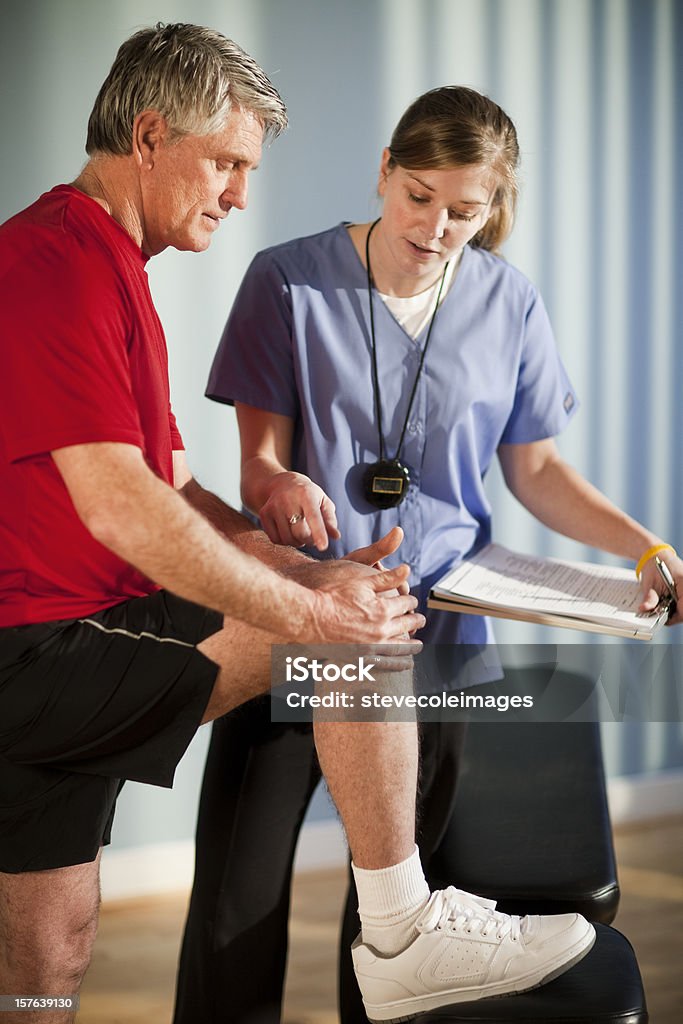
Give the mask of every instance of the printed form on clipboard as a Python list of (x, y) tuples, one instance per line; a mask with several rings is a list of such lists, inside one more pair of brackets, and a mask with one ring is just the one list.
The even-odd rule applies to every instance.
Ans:
[(639, 614), (640, 589), (632, 570), (589, 563), (531, 556), (515, 552), (492, 542), (474, 556), (460, 563), (441, 578), (431, 590), (428, 603), (431, 608), (519, 620), (645, 640), (650, 640), (667, 619), (668, 610)]

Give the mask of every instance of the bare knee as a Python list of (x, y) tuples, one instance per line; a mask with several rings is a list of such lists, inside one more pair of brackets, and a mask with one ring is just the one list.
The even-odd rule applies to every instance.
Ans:
[(5, 971), (10, 978), (22, 979), (23, 984), (21, 991), (28, 994), (53, 993), (59, 995), (68, 995), (77, 992), (90, 962), (96, 931), (97, 914), (93, 914), (89, 920), (79, 921), (72, 918), (60, 924), (47, 927), (36, 921), (33, 926), (22, 925), (8, 930), (2, 956)]
[(97, 926), (97, 913), (93, 912), (88, 919), (80, 920), (70, 915), (66, 921), (48, 923), (35, 920), (12, 927), (7, 930), (2, 957), (8, 977), (20, 979), (25, 983), (21, 991), (30, 994), (49, 992), (59, 995), (67, 995), (77, 992), (90, 962)]
[(4, 990), (32, 994), (76, 994), (90, 962), (96, 933), (99, 908), (99, 887), (95, 865), (79, 865), (75, 867), (15, 876), (0, 875), (0, 893), (2, 900), (0, 907), (0, 976), (5, 984), (13, 984), (13, 988)]

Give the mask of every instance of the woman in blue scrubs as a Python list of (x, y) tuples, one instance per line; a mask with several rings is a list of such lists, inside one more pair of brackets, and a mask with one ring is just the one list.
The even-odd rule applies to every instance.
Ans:
[[(498, 105), (470, 89), (446, 86), (419, 97), (403, 115), (381, 160), (378, 188), (384, 206), (374, 224), (344, 224), (258, 253), (246, 274), (214, 360), (207, 395), (236, 405), (242, 445), (242, 497), (273, 541), (335, 556), (378, 539), (396, 524), (406, 533), (399, 557), (411, 566), (411, 586), (424, 608), (429, 588), (454, 561), (472, 554), (491, 539), (491, 511), (482, 481), (496, 455), (510, 490), (540, 522), (577, 540), (637, 561), (660, 540), (620, 511), (560, 458), (554, 440), (577, 410), (577, 400), (561, 362), (542, 300), (534, 286), (498, 254), (514, 223), (519, 153), (515, 127)], [(254, 702), (215, 724), (204, 783), (198, 830), (197, 872), (181, 961), (176, 1022), (279, 1022), (285, 965), (291, 865), (298, 831), (319, 774), (309, 727), (271, 725), (267, 701)], [(448, 868), (448, 850), (438, 849), (450, 818), (462, 740), (460, 724), (442, 723), (423, 727), (420, 850), (429, 882), (438, 888), (437, 862)], [(429, 610), (424, 643), (452, 645), (447, 684), (455, 688), (501, 675), (469, 655), (494, 638), (487, 619)], [(340, 974), (342, 1024), (366, 1022), (347, 950), (359, 928), (353, 891), (345, 915)], [(654, 569), (650, 560), (643, 571), (645, 604), (655, 607)], [(668, 547), (661, 552), (680, 584), (683, 566)], [(437, 680), (422, 679), (423, 687), (445, 688), (442, 671)]]

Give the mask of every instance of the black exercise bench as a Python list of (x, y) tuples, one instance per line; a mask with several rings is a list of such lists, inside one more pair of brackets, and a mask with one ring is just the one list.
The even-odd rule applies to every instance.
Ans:
[[(455, 880), (459, 888), (496, 900), (500, 910), (509, 913), (563, 913), (575, 909), (596, 924), (597, 940), (592, 950), (578, 965), (545, 986), (524, 994), (458, 1004), (421, 1015), (418, 1021), (462, 1024), (646, 1024), (648, 1017), (641, 977), (632, 947), (620, 933), (609, 926), (618, 909), (619, 890), (606, 793), (599, 727), (595, 722), (524, 722), (508, 720), (504, 722), (473, 722), (469, 726), (452, 825), (442, 844), (449, 851), (443, 886)], [(553, 679), (575, 693), (587, 681), (566, 672), (566, 679)], [(505, 673), (518, 685), (522, 669)], [(431, 866), (438, 871), (438, 853)]]

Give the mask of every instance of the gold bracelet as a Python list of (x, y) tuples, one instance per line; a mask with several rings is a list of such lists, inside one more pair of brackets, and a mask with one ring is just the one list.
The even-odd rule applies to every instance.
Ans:
[(636, 576), (639, 580), (642, 572), (642, 571), (647, 561), (659, 552), (666, 549), (671, 549), (675, 556), (676, 552), (672, 545), (665, 543), (660, 543), (647, 549), (636, 564), (635, 571)]

